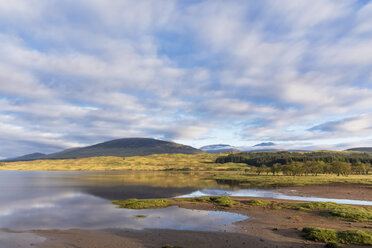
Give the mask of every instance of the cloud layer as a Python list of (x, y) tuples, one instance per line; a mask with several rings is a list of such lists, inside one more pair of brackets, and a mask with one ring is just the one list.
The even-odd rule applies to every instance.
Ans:
[(0, 132), (1, 136), (0, 157), (9, 157), (31, 152), (52, 152), (63, 148), (94, 143), (114, 138), (140, 136), (166, 138), (197, 146), (223, 142), (239, 145), (252, 145), (262, 141), (289, 142), (306, 142), (311, 145), (345, 144), (359, 140), (363, 144), (372, 139), (370, 121), (372, 98), (372, 18), (372, 3), (348, 0), (284, 1), (220, 1), (216, 0), (186, 1), (117, 0), (113, 1), (91, 0), (43, 1), (14, 0), (0, 2)]

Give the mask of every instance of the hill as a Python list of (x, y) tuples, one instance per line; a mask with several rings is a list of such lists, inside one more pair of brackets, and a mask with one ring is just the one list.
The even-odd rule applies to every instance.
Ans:
[(355, 148), (351, 148), (346, 150), (347, 151), (352, 151), (367, 152), (372, 152), (372, 147), (359, 147)]
[(100, 143), (85, 147), (70, 148), (62, 151), (46, 155), (42, 153), (33, 153), (19, 157), (2, 160), (3, 162), (26, 161), (44, 159), (68, 159), (83, 158), (105, 156), (125, 157), (134, 156), (143, 156), (155, 154), (173, 154), (177, 153), (182, 154), (193, 154), (202, 153), (203, 151), (192, 147), (172, 142), (148, 138), (123, 138)]
[(26, 161), (39, 159), (43, 159), (46, 155), (47, 154), (39, 153), (33, 153), (25, 155), (19, 157), (11, 158), (3, 160), (4, 161)]
[(154, 139), (146, 138), (124, 138), (109, 141), (85, 147), (68, 149), (57, 153), (50, 154), (44, 157), (44, 159), (60, 159), (81, 158), (101, 156), (115, 156), (119, 157), (138, 156), (142, 156), (154, 154), (166, 154), (171, 153), (192, 154), (201, 153), (202, 151), (193, 147), (179, 144), (172, 142)]

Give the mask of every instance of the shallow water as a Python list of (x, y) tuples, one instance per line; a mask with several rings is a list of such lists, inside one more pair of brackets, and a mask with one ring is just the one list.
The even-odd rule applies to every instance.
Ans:
[[(128, 228), (132, 229), (155, 228), (201, 230), (224, 230), (234, 222), (244, 220), (247, 216), (227, 212), (213, 211), (202, 211), (170, 207), (165, 209), (147, 210), (139, 210), (119, 209), (114, 205), (110, 204), (110, 200), (116, 199), (139, 198), (160, 198), (206, 196), (219, 195), (260, 197), (294, 200), (313, 201), (327, 201), (348, 204), (372, 205), (372, 201), (360, 201), (344, 199), (334, 199), (311, 197), (290, 196), (271, 190), (240, 189), (218, 184), (213, 180), (209, 180), (207, 173), (143, 172), (70, 172), (24, 171), (0, 171), (0, 228), (7, 228), (17, 230), (85, 228), (95, 229), (110, 228)], [(146, 218), (136, 218), (136, 215), (146, 215)]]
[[(147, 210), (140, 210), (120, 209), (109, 203), (110, 199), (124, 199), (132, 197), (145, 198), (170, 197), (191, 192), (198, 188), (197, 176), (167, 173), (144, 173), (128, 172), (99, 174), (88, 172), (44, 172), (0, 171), (0, 228), (8, 228), (13, 230), (56, 229), (80, 228), (87, 229), (122, 228), (136, 229), (153, 228), (199, 230), (225, 230), (234, 222), (244, 220), (248, 216), (220, 211), (204, 211), (185, 209), (177, 207), (171, 207), (163, 209)], [(179, 178), (191, 177), (183, 185), (175, 184)], [(215, 183), (209, 184), (207, 180), (201, 183), (202, 186), (215, 185)], [(146, 215), (146, 218), (137, 218), (136, 215)], [(162, 187), (161, 181), (165, 182)]]
[(15, 233), (3, 231), (0, 230), (0, 247), (5, 248), (12, 248), (31, 247), (33, 244), (40, 243), (46, 240), (46, 238), (41, 237), (31, 233)]
[(309, 197), (299, 196), (287, 195), (271, 190), (246, 189), (232, 190), (213, 188), (208, 189), (204, 189), (195, 191), (189, 194), (182, 195), (176, 197), (179, 198), (197, 197), (210, 196), (223, 196), (246, 197), (255, 197), (270, 198), (286, 200), (308, 201), (313, 202), (332, 202), (341, 204), (362, 205), (367, 205), (372, 206), (372, 201), (353, 200), (347, 199), (322, 198), (320, 197)]

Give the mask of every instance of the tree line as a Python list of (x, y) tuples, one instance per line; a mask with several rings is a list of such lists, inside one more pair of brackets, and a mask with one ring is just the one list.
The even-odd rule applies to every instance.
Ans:
[(316, 176), (319, 174), (334, 174), (346, 176), (351, 174), (366, 175), (372, 170), (371, 164), (367, 163), (362, 163), (360, 162), (353, 164), (347, 162), (335, 161), (331, 163), (326, 163), (322, 161), (309, 161), (304, 163), (300, 162), (294, 162), (287, 164), (281, 164), (277, 163), (270, 167), (263, 165), (257, 167), (256, 172), (258, 175), (266, 173), (267, 175), (271, 172), (274, 176), (281, 172), (285, 175), (295, 176), (308, 175), (312, 175)]
[(292, 176), (303, 175), (333, 174), (342, 175), (356, 174), (365, 175), (372, 171), (372, 154), (368, 153), (342, 152), (286, 152), (258, 152), (246, 153), (230, 154), (227, 156), (221, 156), (216, 159), (216, 163), (226, 163), (230, 162), (239, 163), (245, 163), (249, 165), (257, 167), (256, 170), (257, 174), (271, 174), (276, 175), (279, 173)]

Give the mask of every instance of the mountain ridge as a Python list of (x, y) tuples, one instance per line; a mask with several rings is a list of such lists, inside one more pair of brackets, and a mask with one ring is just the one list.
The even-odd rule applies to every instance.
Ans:
[(238, 151), (240, 150), (236, 147), (226, 144), (215, 144), (211, 145), (208, 145), (200, 147), (199, 149), (206, 152), (211, 153), (216, 153), (230, 151)]
[(35, 153), (28, 154), (18, 157), (10, 158), (2, 160), (3, 161), (27, 161), (39, 159), (44, 158), (47, 154), (35, 152)]
[(352, 151), (367, 152), (372, 152), (372, 147), (357, 147), (353, 148), (350, 148), (345, 151)]
[(24, 157), (29, 155), (27, 155), (7, 160), (5, 161), (24, 161), (42, 159), (69, 159), (102, 156), (115, 156), (119, 157), (138, 156), (144, 156), (154, 154), (180, 153), (185, 154), (194, 154), (203, 152), (203, 151), (190, 146), (188, 146), (169, 141), (160, 140), (149, 138), (122, 138), (99, 143), (85, 147), (71, 148), (58, 152), (39, 157), (27, 159), (25, 160)]

